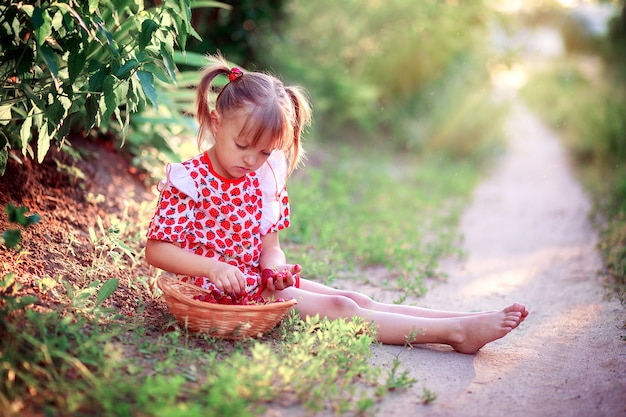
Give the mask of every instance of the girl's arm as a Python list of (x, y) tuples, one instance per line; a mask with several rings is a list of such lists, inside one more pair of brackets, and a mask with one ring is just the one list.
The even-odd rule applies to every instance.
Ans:
[(239, 269), (226, 263), (189, 252), (170, 242), (148, 239), (145, 252), (146, 259), (149, 264), (172, 273), (188, 276), (202, 276), (207, 278), (220, 289), (227, 293), (233, 292), (240, 293), (245, 290), (245, 278)]
[(276, 281), (269, 279), (267, 283), (267, 287), (270, 291), (281, 290), (290, 286), (293, 286), (295, 281), (294, 275), (299, 272), (299, 267), (286, 263), (286, 257), (280, 245), (279, 241), (278, 232), (273, 232), (262, 236), (262, 250), (260, 258), (260, 266), (261, 270), (268, 268), (288, 271), (284, 279), (277, 279)]

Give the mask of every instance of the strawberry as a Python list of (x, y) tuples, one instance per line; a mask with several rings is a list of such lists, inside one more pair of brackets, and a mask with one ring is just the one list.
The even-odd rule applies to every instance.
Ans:
[(275, 270), (271, 268), (264, 268), (261, 274), (261, 284), (264, 288), (265, 287), (267, 286), (267, 282), (269, 278), (275, 279), (276, 275), (277, 275)]

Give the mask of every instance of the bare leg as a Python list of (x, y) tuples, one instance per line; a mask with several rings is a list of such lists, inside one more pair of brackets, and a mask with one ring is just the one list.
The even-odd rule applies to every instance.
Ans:
[(466, 353), (474, 353), (486, 344), (502, 337), (518, 326), (526, 308), (518, 303), (499, 311), (468, 316), (450, 317), (421, 317), (385, 311), (373, 310), (364, 308), (351, 298), (341, 295), (317, 293), (291, 287), (279, 292), (280, 296), (286, 298), (294, 298), (298, 300), (297, 310), (304, 317), (318, 314), (330, 319), (360, 317), (372, 322), (377, 326), (379, 341), (386, 344), (402, 345), (408, 342), (417, 344), (430, 343), (440, 343), (449, 345), (459, 352)]
[[(424, 318), (443, 318), (464, 317), (495, 313), (497, 311), (475, 312), (465, 312), (437, 310), (405, 305), (380, 303), (375, 301), (363, 294), (352, 291), (345, 291), (336, 289), (305, 279), (301, 279), (300, 288), (307, 291), (316, 293), (323, 294), (347, 297), (353, 300), (361, 307), (368, 310), (372, 310), (380, 312), (386, 312)], [(525, 319), (528, 313), (525, 307), (520, 305), (522, 314), (521, 322)]]

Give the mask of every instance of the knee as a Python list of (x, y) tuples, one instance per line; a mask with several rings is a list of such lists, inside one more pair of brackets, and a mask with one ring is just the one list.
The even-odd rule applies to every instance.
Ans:
[(348, 291), (349, 292), (342, 293), (341, 295), (350, 299), (355, 303), (361, 308), (366, 309), (372, 309), (375, 307), (375, 303), (372, 299), (367, 296), (360, 293)]
[(359, 314), (359, 306), (357, 302), (349, 296), (341, 295), (333, 295), (328, 298), (329, 303), (328, 308), (329, 306), (328, 316), (343, 317), (351, 317)]

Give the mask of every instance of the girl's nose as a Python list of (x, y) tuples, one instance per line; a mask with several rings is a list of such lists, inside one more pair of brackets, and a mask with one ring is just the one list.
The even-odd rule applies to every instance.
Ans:
[(246, 165), (249, 166), (253, 166), (255, 162), (256, 158), (253, 152), (246, 152), (248, 153), (244, 154), (243, 160)]

